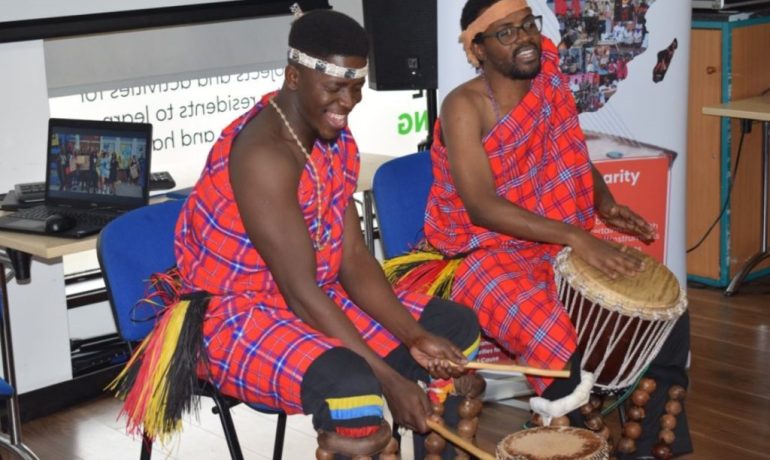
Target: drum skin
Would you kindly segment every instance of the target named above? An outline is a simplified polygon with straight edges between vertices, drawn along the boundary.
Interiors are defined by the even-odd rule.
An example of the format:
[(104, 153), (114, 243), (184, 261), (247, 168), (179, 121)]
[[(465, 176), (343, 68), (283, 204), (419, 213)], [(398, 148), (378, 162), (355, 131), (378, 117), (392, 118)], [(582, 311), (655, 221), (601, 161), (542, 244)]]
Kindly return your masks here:
[(561, 426), (559, 427), (541, 427), (524, 430), (509, 435), (497, 444), (496, 455), (497, 460), (607, 460), (609, 456), (609, 447), (605, 440), (595, 433), (587, 429)]

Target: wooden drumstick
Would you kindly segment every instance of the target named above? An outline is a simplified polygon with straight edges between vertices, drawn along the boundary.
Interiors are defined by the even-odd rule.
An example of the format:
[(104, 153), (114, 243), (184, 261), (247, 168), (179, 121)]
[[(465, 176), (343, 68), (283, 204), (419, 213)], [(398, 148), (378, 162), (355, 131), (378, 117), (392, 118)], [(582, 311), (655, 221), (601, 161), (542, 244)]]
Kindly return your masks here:
[(441, 424), (429, 418), (426, 421), (429, 428), (457, 446), (481, 460), (496, 460), (495, 456), (465, 440)]
[[(563, 370), (543, 369), (507, 363), (490, 363), (475, 361), (471, 361), (466, 364), (464, 368), (471, 369), (491, 370), (503, 372), (520, 373), (531, 375), (534, 375), (546, 377), (567, 378), (570, 376), (570, 370)], [(460, 366), (453, 362), (449, 361), (451, 365), (458, 367)]]

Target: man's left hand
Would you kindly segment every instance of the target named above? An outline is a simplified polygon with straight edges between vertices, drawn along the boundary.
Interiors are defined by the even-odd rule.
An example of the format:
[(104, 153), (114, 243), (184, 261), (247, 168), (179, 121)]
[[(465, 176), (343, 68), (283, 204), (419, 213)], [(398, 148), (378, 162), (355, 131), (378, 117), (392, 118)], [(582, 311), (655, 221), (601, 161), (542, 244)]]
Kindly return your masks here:
[(431, 334), (425, 333), (412, 343), (409, 349), (411, 356), (424, 368), (429, 372), (432, 377), (446, 379), (452, 377), (457, 377), (463, 374), (465, 365), (468, 361), (459, 348), (446, 339)]
[(645, 242), (652, 242), (655, 238), (654, 228), (643, 218), (624, 205), (620, 205), (616, 203), (613, 203), (608, 205), (600, 207), (597, 211), (599, 216), (608, 226), (616, 228), (621, 231), (635, 235)]

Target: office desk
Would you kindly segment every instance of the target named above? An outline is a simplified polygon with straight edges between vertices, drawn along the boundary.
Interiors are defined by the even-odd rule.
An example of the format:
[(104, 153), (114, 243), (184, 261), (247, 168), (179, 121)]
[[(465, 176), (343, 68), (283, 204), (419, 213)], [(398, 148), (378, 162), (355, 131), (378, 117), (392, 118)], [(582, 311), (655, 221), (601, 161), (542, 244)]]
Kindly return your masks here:
[(60, 258), (66, 255), (95, 249), (97, 235), (77, 240), (4, 231), (0, 231), (0, 248), (5, 248), (10, 263), (13, 269), (17, 282), (25, 284), (30, 282), (30, 266), (32, 257), (38, 257), (45, 260), (52, 260)]
[(731, 295), (737, 292), (740, 285), (754, 268), (766, 258), (770, 256), (768, 249), (768, 190), (770, 174), (770, 149), (768, 136), (770, 136), (770, 95), (736, 100), (713, 106), (703, 106), (703, 114), (716, 116), (762, 121), (762, 178), (760, 236), (760, 250), (746, 261), (740, 270), (732, 279), (725, 291), (725, 295)]

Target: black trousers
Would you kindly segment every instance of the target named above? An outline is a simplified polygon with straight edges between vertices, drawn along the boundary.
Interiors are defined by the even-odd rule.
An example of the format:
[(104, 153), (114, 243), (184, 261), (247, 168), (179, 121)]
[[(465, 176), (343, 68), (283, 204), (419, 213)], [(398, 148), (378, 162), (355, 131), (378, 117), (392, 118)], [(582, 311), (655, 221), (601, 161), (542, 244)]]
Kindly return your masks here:
[[(334, 432), (340, 426), (353, 429), (366, 426), (377, 426), (380, 422), (379, 417), (363, 416), (352, 419), (341, 420), (333, 418), (327, 403), (327, 399), (373, 394), (382, 395), (381, 387), (367, 362), (357, 354), (346, 348), (336, 347), (324, 353), (308, 368), (301, 386), (301, 398), (304, 412), (312, 415), (314, 429)], [(471, 346), (477, 339), (480, 333), (478, 321), (473, 311), (454, 302), (437, 298), (433, 298), (426, 306), (418, 322), (426, 331), (447, 339), (463, 350)], [(428, 382), (430, 378), (429, 374), (414, 360), (406, 347), (401, 345), (387, 355), (383, 360), (402, 375), (410, 380)], [(456, 403), (447, 401), (445, 414), (453, 414), (445, 421), (451, 426), (457, 426)], [(453, 454), (447, 453), (446, 458), (453, 458)], [(421, 436), (415, 435), (416, 444)]]
[[(687, 389), (689, 382), (686, 368), (690, 347), (690, 323), (689, 312), (686, 312), (679, 318), (666, 341), (650, 365), (645, 376), (656, 380), (656, 388), (645, 407), (645, 417), (641, 420), (642, 434), (636, 441), (637, 450), (630, 454), (619, 455), (619, 460), (626, 460), (644, 458), (652, 458), (652, 449), (658, 441), (658, 435), (661, 429), (660, 418), (665, 412), (665, 405), (668, 401), (668, 389), (675, 385), (679, 385)], [(677, 423), (674, 430), (675, 438), (671, 448), (674, 455), (682, 455), (693, 451), (684, 401), (682, 407), (682, 412), (676, 416)]]

